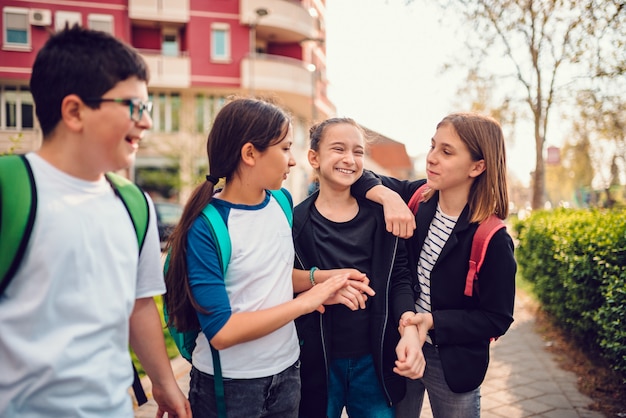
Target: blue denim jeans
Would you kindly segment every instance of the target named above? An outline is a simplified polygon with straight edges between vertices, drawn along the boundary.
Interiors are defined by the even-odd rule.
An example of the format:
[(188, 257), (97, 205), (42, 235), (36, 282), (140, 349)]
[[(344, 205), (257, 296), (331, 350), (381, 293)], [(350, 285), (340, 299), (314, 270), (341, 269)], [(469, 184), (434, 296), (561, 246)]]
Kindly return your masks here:
[(396, 407), (397, 418), (415, 418), (420, 417), (425, 391), (427, 391), (434, 418), (480, 418), (480, 387), (472, 391), (464, 393), (455, 393), (451, 391), (446, 382), (437, 348), (426, 342), (422, 348), (426, 362), (426, 368), (422, 378), (415, 380), (407, 379), (407, 390), (405, 398), (398, 403)]
[[(252, 379), (223, 379), (226, 408), (228, 418), (267, 418), (271, 417), (280, 418), (297, 418), (300, 399), (300, 361), (280, 373), (272, 376)], [(207, 418), (217, 417), (217, 409), (213, 376), (202, 372), (192, 367), (190, 374), (189, 400), (194, 417)]]
[(376, 374), (372, 356), (367, 355), (362, 357), (331, 360), (329, 370), (328, 400), (327, 413), (328, 418), (340, 418), (345, 405), (349, 418), (394, 418), (394, 408), (389, 406)]

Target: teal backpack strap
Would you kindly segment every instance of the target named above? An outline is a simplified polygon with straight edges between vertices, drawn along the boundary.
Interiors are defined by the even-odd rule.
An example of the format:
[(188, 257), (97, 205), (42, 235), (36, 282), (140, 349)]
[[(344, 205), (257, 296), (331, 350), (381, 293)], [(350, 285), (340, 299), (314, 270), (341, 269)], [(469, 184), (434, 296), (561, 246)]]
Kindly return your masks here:
[(214, 205), (209, 203), (203, 210), (201, 214), (208, 226), (215, 241), (222, 271), (225, 278), (226, 274), (230, 260), (232, 250), (231, 243), (227, 227), (222, 217)]
[(123, 202), (132, 220), (136, 232), (140, 253), (144, 243), (148, 228), (149, 220), (149, 212), (147, 199), (142, 190), (136, 185), (129, 180), (114, 173), (110, 172), (105, 174), (106, 178), (112, 186), (115, 192)]
[[(224, 278), (225, 278), (232, 251), (231, 243), (227, 227), (222, 217), (217, 209), (210, 202), (202, 211), (203, 218), (207, 224), (215, 241)], [(214, 387), (219, 418), (227, 418), (224, 393), (224, 389), (219, 352), (209, 343), (211, 349), (214, 369)]]
[(285, 214), (288, 220), (290, 227), (293, 227), (293, 207), (292, 202), (290, 198), (287, 194), (286, 190), (282, 189), (277, 190), (272, 190), (270, 191), (272, 195), (278, 202)]
[(36, 187), (32, 171), (28, 162), (24, 156), (12, 155), (0, 157), (0, 296), (15, 274), (22, 260), (33, 226), (35, 218), (37, 203)]

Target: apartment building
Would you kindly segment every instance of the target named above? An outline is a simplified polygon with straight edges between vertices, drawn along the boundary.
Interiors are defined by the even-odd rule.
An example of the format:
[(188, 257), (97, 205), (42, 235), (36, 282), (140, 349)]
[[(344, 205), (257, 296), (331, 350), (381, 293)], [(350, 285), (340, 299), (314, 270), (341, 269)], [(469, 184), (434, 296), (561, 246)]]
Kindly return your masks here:
[[(8, 151), (21, 153), (38, 148), (41, 139), (28, 86), (32, 64), (38, 51), (51, 33), (74, 24), (109, 32), (137, 48), (150, 67), (149, 95), (153, 103), (153, 128), (143, 140), (134, 166), (127, 172), (128, 176), (149, 186), (152, 177), (171, 174), (169, 181), (175, 178), (182, 193), (173, 197), (182, 201), (206, 171), (206, 138), (215, 114), (230, 96), (256, 96), (270, 99), (290, 112), (293, 118), (295, 144), (294, 151), (297, 163), (285, 185), (292, 193), (296, 202), (304, 197), (309, 177), (309, 166), (306, 160), (308, 128), (312, 122), (335, 115), (335, 108), (326, 95), (325, 0), (108, 0), (52, 0), (46, 1), (2, 0), (0, 62), (0, 153)], [(170, 192), (160, 189), (165, 196)]]

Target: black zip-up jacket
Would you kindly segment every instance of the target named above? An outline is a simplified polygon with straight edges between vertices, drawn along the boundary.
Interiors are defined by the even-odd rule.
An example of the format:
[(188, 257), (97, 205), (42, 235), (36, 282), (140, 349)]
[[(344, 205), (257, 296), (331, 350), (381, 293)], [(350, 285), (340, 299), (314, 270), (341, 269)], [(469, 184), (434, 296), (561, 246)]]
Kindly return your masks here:
[[(489, 361), (489, 346), (491, 338), (503, 335), (513, 322), (516, 265), (513, 241), (504, 228), (495, 233), (490, 240), (478, 280), (478, 291), (470, 297), (464, 295), (465, 284), (473, 238), (479, 224), (469, 222), (469, 206), (466, 205), (431, 271), (431, 309), (435, 327), (430, 333), (433, 343), (438, 349), (446, 381), (451, 390), (458, 393), (468, 392), (480, 386), (485, 376)], [(421, 202), (416, 217), (417, 228), (412, 238), (406, 241), (410, 266), (417, 266), (419, 256), (437, 207), (439, 195), (437, 191), (427, 202)], [(406, 203), (413, 194), (425, 181), (405, 181), (366, 172), (352, 187), (353, 196), (363, 196), (373, 185), (382, 184), (399, 193)], [(416, 299), (420, 291), (416, 271), (411, 270), (414, 278)]]
[[(367, 200), (359, 200), (359, 206), (372, 205), (380, 214), (370, 221), (376, 222), (377, 239), (367, 243), (355, 243), (359, 245), (373, 245), (370, 284), (377, 294), (366, 302), (371, 310), (370, 347), (379, 380), (382, 385), (389, 405), (393, 405), (403, 398), (405, 393), (405, 378), (393, 372), (396, 358), (395, 349), (399, 340), (398, 326), (400, 317), (406, 311), (415, 312), (414, 298), (411, 274), (406, 263), (406, 251), (404, 242), (386, 231), (382, 207)], [(330, 328), (324, 314), (313, 312), (295, 320), (301, 347), (301, 365), (302, 397), (300, 405), (300, 418), (309, 417), (326, 417), (327, 395), (327, 378), (328, 364), (332, 347), (328, 347)], [(307, 270), (318, 265), (319, 258), (310, 219), (311, 206), (318, 196), (317, 192), (294, 208), (294, 219), (293, 230), (295, 250), (295, 268)], [(371, 278), (384, 278), (387, 280), (375, 280)]]

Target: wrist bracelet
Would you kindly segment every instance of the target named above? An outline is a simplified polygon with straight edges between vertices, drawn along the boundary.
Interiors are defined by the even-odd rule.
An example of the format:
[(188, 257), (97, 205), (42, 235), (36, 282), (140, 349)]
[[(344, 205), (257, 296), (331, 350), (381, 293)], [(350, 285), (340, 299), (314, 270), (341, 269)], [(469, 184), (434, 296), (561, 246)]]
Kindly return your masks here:
[(319, 268), (314, 266), (314, 267), (311, 268), (309, 272), (309, 277), (311, 285), (314, 286), (316, 285), (316, 283), (314, 279), (314, 272), (317, 270), (319, 270)]

